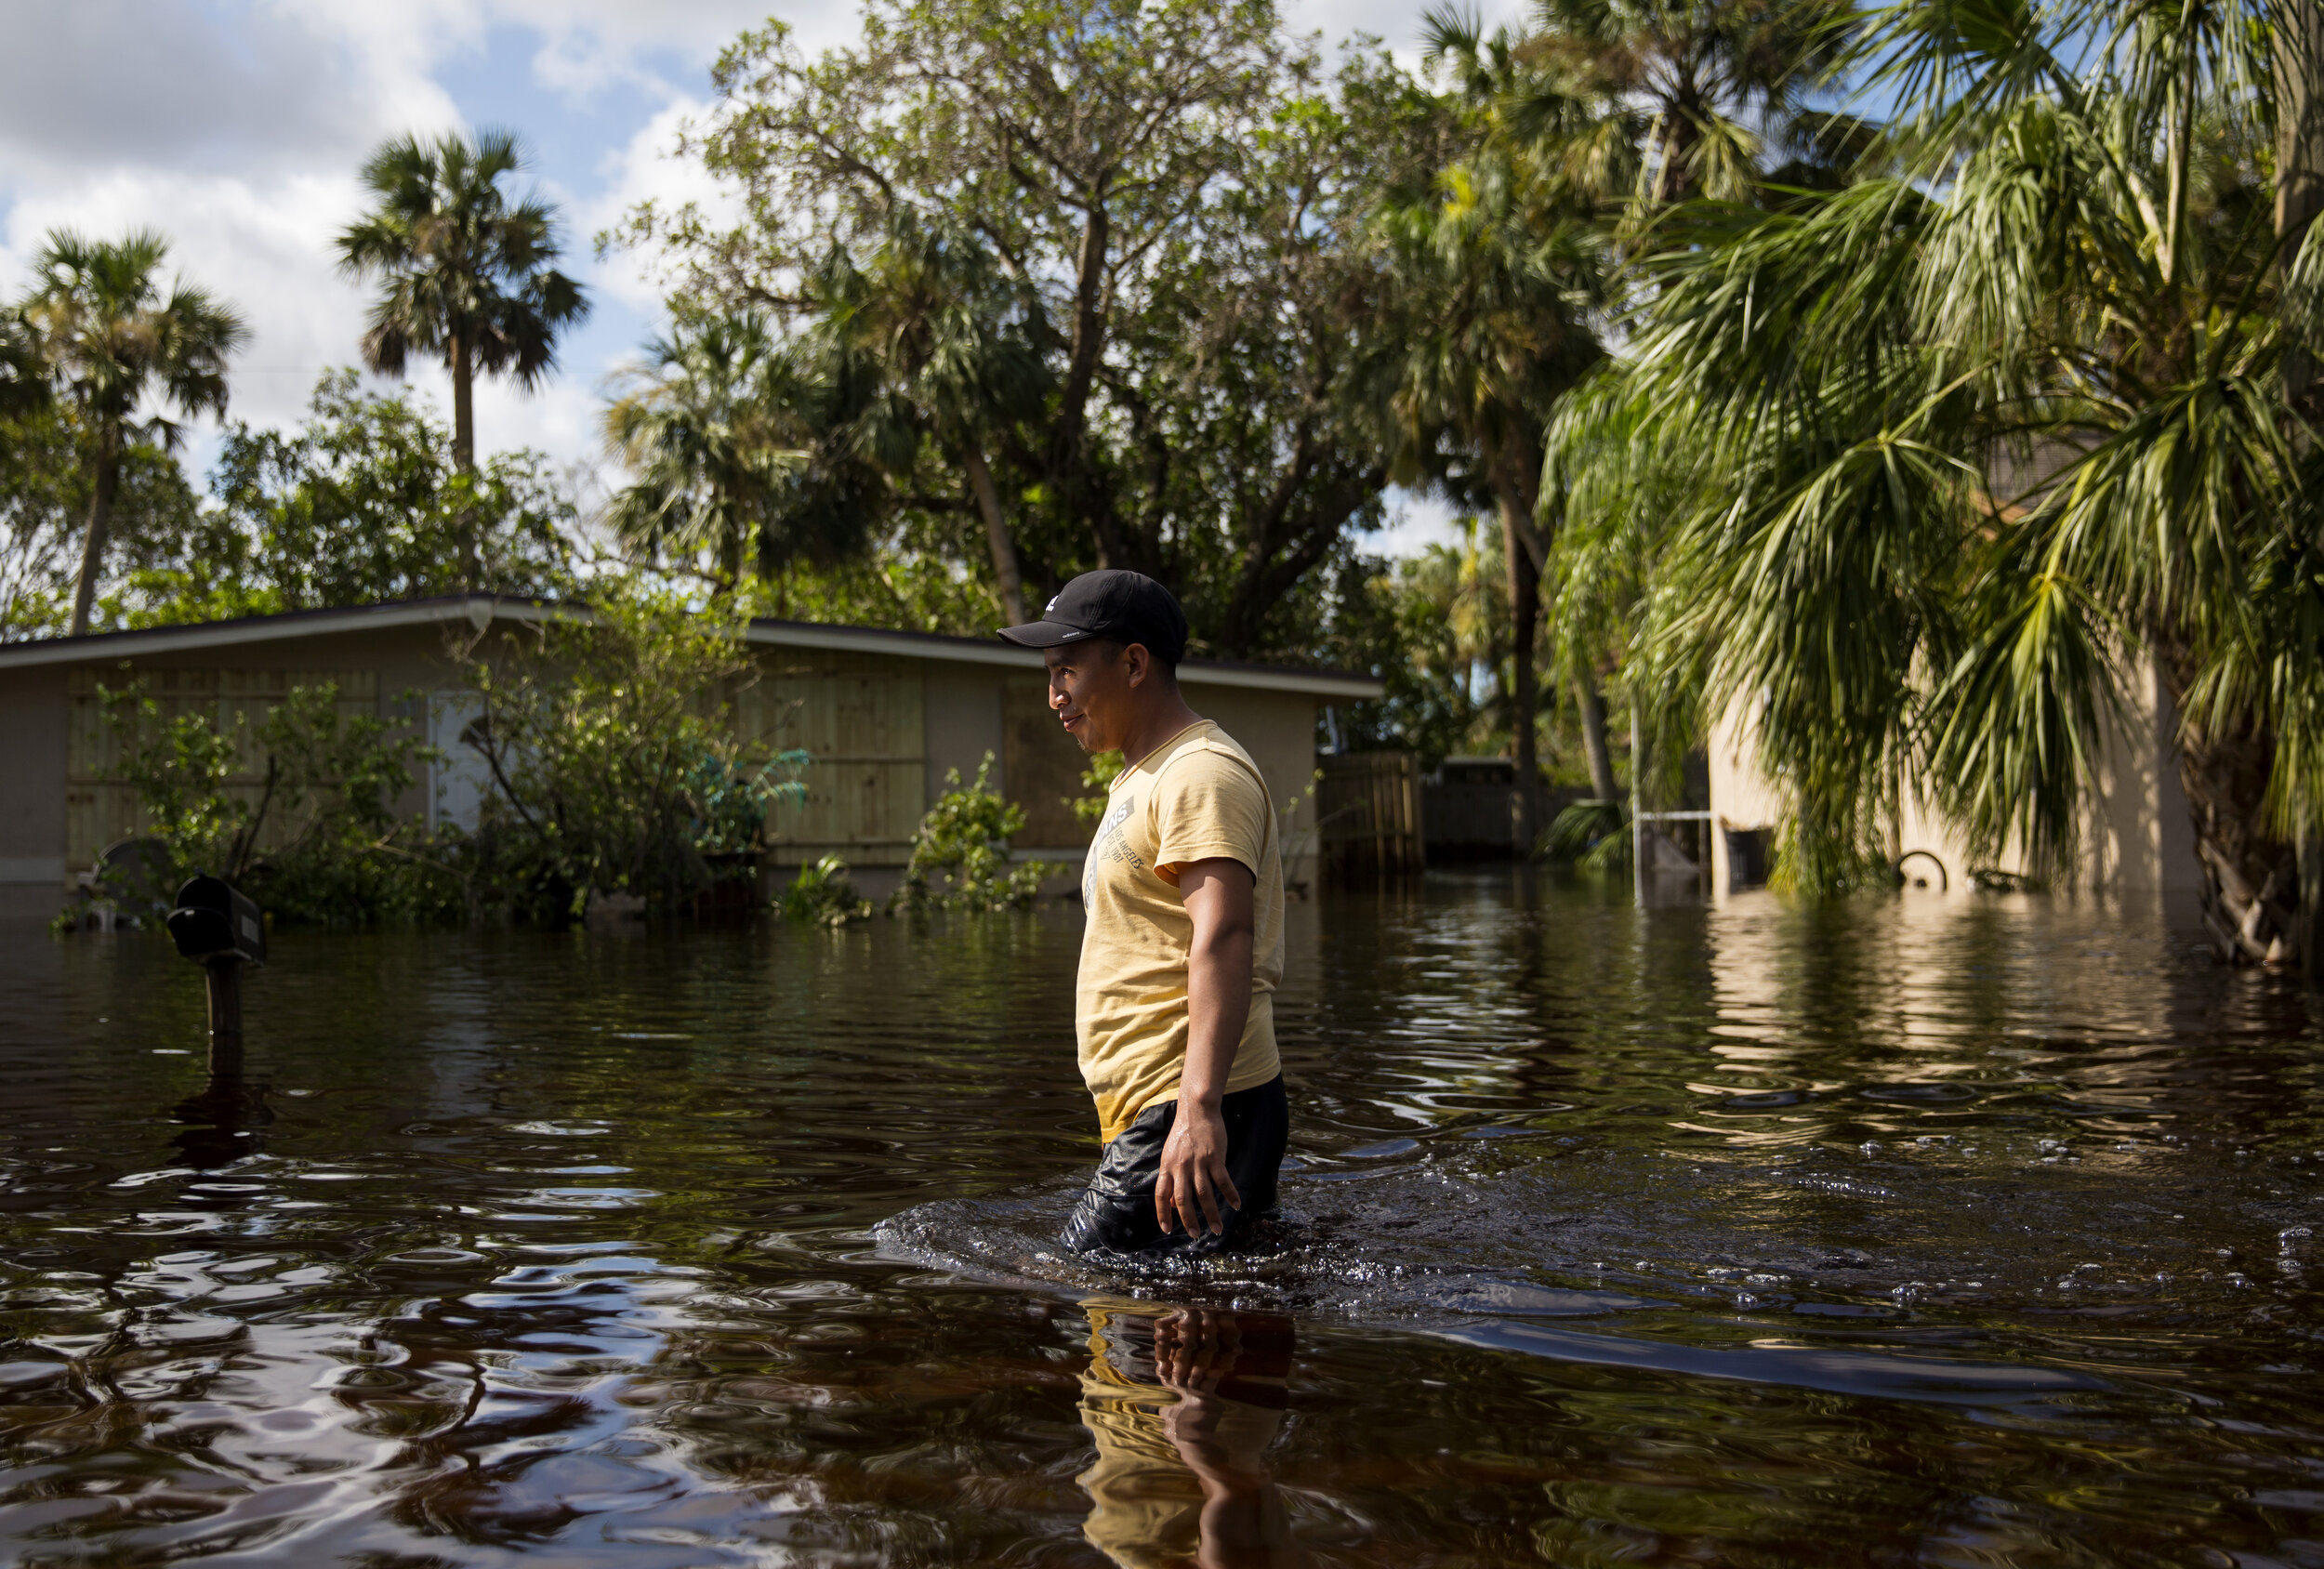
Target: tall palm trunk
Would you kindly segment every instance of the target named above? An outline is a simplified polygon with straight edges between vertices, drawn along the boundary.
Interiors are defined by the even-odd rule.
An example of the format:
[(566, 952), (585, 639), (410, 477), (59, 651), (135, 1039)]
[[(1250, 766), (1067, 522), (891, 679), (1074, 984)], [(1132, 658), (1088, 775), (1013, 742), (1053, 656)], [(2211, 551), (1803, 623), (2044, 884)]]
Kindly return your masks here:
[(79, 638), (88, 632), (95, 589), (101, 571), (107, 534), (118, 484), (121, 432), (118, 420), (108, 418), (101, 423), (92, 491), (69, 635)]
[(1535, 650), (1539, 604), (1539, 572), (1525, 544), (1524, 514), (1517, 498), (1504, 489), (1498, 499), (1502, 521), (1512, 616), (1511, 680), (1508, 707), (1518, 788), (1512, 810), (1512, 839), (1522, 858), (1530, 856), (1538, 833), (1535, 807), (1538, 784), (1536, 714), (1538, 692)]
[[(469, 345), (456, 334), (451, 342), (448, 359), (453, 372), (454, 431), (453, 456), (456, 472), (471, 477), (476, 469), (473, 405), (473, 368)], [(464, 499), (459, 531), (461, 541), (461, 588), (473, 592), (480, 581), (480, 553), (473, 503)]]
[(963, 464), (970, 487), (984, 521), (1003, 610), (1012, 626), (1024, 624), (1028, 618), (1018, 556), (987, 464), (973, 438), (962, 442)]

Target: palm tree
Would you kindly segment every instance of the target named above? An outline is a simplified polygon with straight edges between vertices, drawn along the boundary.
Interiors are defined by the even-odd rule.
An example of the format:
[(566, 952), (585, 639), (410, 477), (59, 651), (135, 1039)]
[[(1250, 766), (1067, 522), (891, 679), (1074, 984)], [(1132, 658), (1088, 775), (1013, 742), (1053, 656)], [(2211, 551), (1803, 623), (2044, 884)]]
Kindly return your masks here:
[[(1705, 203), (1676, 225), (1628, 362), (1593, 406), (1646, 413), (1629, 443), (1687, 479), (1647, 636), (1701, 671), (1714, 709), (1750, 695), (1763, 768), (1791, 784), (1800, 812), (1791, 849), (1803, 885), (1842, 882), (1879, 853), (1879, 825), (1916, 777), (1987, 853), (2067, 870), (2128, 668), (2149, 660), (2181, 721), (2174, 746), (2202, 860), (2208, 917), (2222, 946), (2250, 959), (2285, 959), (2298, 938), (2293, 842), (2324, 819), (2324, 536), (2318, 535), (2313, 433), (2285, 408), (2287, 351), (2317, 344), (2324, 244), (2278, 217), (2271, 153), (2284, 99), (2270, 57), (2276, 0), (2238, 0), (2167, 11), (2108, 0), (2066, 11), (2000, 10), (1969, 29), (1947, 0), (1903, 0), (1862, 36), (1856, 57), (1876, 91), (1897, 97), (1896, 172), (1772, 214)], [(1617, 479), (1592, 506), (1646, 505)], [(1587, 468), (1588, 432), (1559, 432)]]
[[(1424, 20), (1428, 59), (1451, 64), (1478, 115), (1485, 142), (1472, 180), (1496, 165), (1532, 187), (1531, 205), (1570, 231), (1577, 214), (1595, 215), (1608, 257), (1634, 250), (1661, 211), (1698, 192), (1744, 201), (1766, 181), (1766, 133), (1801, 155), (1773, 178), (1821, 181), (1832, 151), (1848, 147), (1852, 126), (1811, 108), (1809, 95), (1842, 39), (1835, 24), (1851, 14), (1851, 0), (1537, 0), (1529, 27), (1485, 35), (1475, 15), (1440, 5)], [(1578, 595), (1589, 608), (1552, 604), (1554, 641), (1570, 675), (1593, 793), (1610, 802), (1617, 794), (1596, 665), (1623, 641), (1621, 619), (1604, 612), (1627, 588), (1636, 590), (1649, 558), (1637, 548), (1609, 554), (1603, 540), (1560, 562), (1559, 488), (1527, 484), (1537, 528), (1513, 532), (1533, 556), (1529, 567), (1512, 557), (1512, 595), (1525, 591), (1519, 577), (1550, 578), (1567, 600)], [(1671, 763), (1682, 757), (1689, 727), (1673, 722), (1675, 690), (1646, 703), (1643, 669), (1624, 669), (1631, 693), (1633, 771), (1643, 765), (1650, 719)], [(1593, 586), (1587, 572), (1619, 560), (1627, 575), (1619, 582)]]
[[(1393, 471), (1406, 482), (1424, 476), (1490, 501), (1501, 522), (1511, 623), (1511, 675), (1503, 689), (1519, 780), (1530, 785), (1538, 777), (1536, 638), (1545, 544), (1535, 526), (1543, 454), (1540, 438), (1551, 410), (1601, 351), (1582, 315), (1599, 290), (1598, 250), (1585, 226), (1538, 177), (1538, 168), (1493, 128), (1493, 118), (1512, 89), (1517, 68), (1509, 33), (1480, 39), (1472, 21), (1438, 11), (1430, 16), (1429, 58), (1455, 62), (1475, 139), (1471, 157), (1445, 172), (1432, 199), (1385, 209), (1381, 224), (1402, 286), (1404, 323), (1387, 336), (1395, 345), (1386, 372), (1398, 450)], [(1521, 794), (1519, 837), (1532, 842), (1530, 789)], [(1591, 752), (1596, 773), (1604, 760), (1603, 733)]]
[(795, 442), (796, 369), (759, 313), (687, 320), (648, 347), (646, 366), (631, 376), (631, 389), (609, 405), (604, 421), (607, 446), (628, 466), (636, 479), (614, 496), (608, 517), (623, 543), (636, 549), (710, 550), (723, 590), (740, 580), (747, 561), (755, 560), (783, 481), (800, 468), (807, 455)]
[[(361, 347), (366, 365), (376, 373), (401, 376), (413, 351), (441, 357), (454, 383), (454, 464), (465, 475), (476, 468), (472, 389), (475, 374), (507, 375), (530, 390), (554, 368), (559, 334), (586, 316), (588, 306), (579, 284), (549, 265), (559, 257), (554, 208), (535, 196), (511, 204), (499, 182), (524, 168), (524, 157), (513, 133), (487, 129), (471, 143), (451, 134), (428, 142), (410, 135), (385, 142), (365, 165), (362, 178), (376, 204), (337, 238), (343, 274), (383, 283)], [(465, 547), (465, 570), (471, 586), (476, 576), (476, 541)]]
[(1634, 222), (1695, 195), (1746, 201), (1764, 178), (1767, 134), (1795, 148), (1819, 140), (1828, 129), (1808, 100), (1844, 42), (1854, 0), (1536, 0), (1533, 27), (1514, 46), (1523, 70), (1504, 112), (1512, 135), (1534, 145), (1558, 177), (1586, 200), (1622, 207)]
[(16, 346), (18, 361), (38, 363), (74, 406), (83, 428), (94, 439), (90, 500), (69, 635), (86, 633), (125, 446), (133, 438), (156, 439), (174, 447), (181, 428), (159, 415), (140, 421), (136, 413), (151, 391), (189, 417), (226, 410), (226, 362), (249, 336), (240, 315), (180, 277), (164, 287), (160, 273), (168, 243), (153, 231), (137, 231), (119, 242), (94, 242), (70, 231), (56, 230), (33, 261), (34, 283), (17, 309), (29, 336)]

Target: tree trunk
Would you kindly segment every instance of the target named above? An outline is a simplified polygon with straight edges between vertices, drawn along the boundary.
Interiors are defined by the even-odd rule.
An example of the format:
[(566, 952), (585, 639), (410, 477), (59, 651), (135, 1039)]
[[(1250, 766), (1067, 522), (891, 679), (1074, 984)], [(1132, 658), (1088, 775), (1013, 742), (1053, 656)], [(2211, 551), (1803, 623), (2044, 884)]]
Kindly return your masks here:
[(1539, 781), (1536, 735), (1537, 679), (1534, 653), (1538, 622), (1539, 574), (1522, 539), (1523, 513), (1517, 497), (1504, 490), (1499, 498), (1512, 616), (1511, 678), (1508, 705), (1518, 791), (1512, 812), (1512, 838), (1522, 858), (1529, 858), (1538, 831), (1535, 809)]
[(1611, 761), (1604, 701), (1593, 678), (1586, 672), (1575, 675), (1572, 685), (1578, 707), (1585, 758), (1593, 796), (1603, 803), (1618, 801), (1619, 792)]
[(1089, 530), (1100, 567), (1130, 567), (1129, 545), (1106, 498), (1100, 495), (1088, 437), (1088, 402), (1103, 354), (1108, 327), (1104, 310), (1110, 250), (1110, 217), (1101, 190), (1089, 204), (1076, 265), (1073, 331), (1050, 448), (1050, 464), (1058, 489), (1070, 512), (1077, 513)]
[(108, 528), (117, 489), (120, 456), (120, 429), (118, 420), (107, 419), (101, 425), (92, 492), (69, 633), (73, 638), (87, 634), (95, 591), (101, 572)]
[(2233, 963), (2284, 964), (2295, 959), (2301, 929), (2297, 905), (2300, 867), (2295, 850), (2266, 834), (2265, 802), (2275, 746), (2272, 737), (2262, 732), (2248, 731), (2224, 736), (2181, 735), (2178, 762), (2203, 874), (2202, 902), (2203, 919), (2222, 956)]
[[(447, 358), (452, 374), (454, 407), (454, 434), (453, 455), (456, 470), (462, 476), (472, 476), (475, 469), (474, 425), (472, 401), (473, 368), (467, 345), (456, 336), (450, 342)], [(477, 587), (480, 576), (480, 554), (473, 507), (463, 501), (460, 529), (462, 556), (461, 587), (471, 592)]]
[(1029, 621), (1017, 552), (985, 459), (974, 439), (963, 441), (963, 464), (970, 488), (984, 521), (1002, 606), (1010, 625), (1022, 625)]
[(746, 535), (742, 531), (731, 528), (724, 532), (719, 542), (719, 574), (712, 589), (712, 600), (720, 600), (740, 587), (746, 552)]

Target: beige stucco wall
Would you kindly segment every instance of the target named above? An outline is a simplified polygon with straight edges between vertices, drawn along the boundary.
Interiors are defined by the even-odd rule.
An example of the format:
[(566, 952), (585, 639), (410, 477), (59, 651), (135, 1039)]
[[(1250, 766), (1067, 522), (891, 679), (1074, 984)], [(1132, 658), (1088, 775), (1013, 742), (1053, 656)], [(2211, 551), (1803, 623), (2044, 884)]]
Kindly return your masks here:
[[(2200, 889), (2190, 818), (2173, 759), (2174, 710), (2150, 660), (2133, 665), (2121, 719), (2109, 726), (2083, 828), (2084, 855), (2075, 887), (2109, 892), (2181, 893)], [(1711, 726), (1709, 767), (1714, 826), (1780, 827), (1789, 813), (1783, 787), (1762, 771), (1756, 757), (1756, 698), (1739, 697)], [(1973, 859), (1959, 829), (1921, 798), (1908, 779), (1897, 826), (1899, 852), (1928, 851), (1943, 864), (1951, 893), (1970, 891), (1966, 872)], [(1731, 890), (1724, 836), (1713, 833), (1713, 887), (1722, 898)], [(2022, 871), (2014, 858), (2006, 858), (1998, 870)], [(1927, 876), (1926, 862), (1915, 861), (1908, 872)]]

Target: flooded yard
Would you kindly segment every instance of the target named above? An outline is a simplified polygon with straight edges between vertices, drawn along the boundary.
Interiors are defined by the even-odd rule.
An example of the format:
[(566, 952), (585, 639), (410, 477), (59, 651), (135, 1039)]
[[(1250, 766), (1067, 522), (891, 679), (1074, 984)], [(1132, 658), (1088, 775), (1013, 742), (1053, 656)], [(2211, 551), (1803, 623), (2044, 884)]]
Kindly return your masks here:
[(1278, 1021), (1295, 1119), (1283, 1212), (1252, 1252), (1146, 1278), (1094, 1272), (1050, 1240), (1097, 1144), (1070, 1028), (1078, 914), (592, 934), (283, 935), (247, 991), (248, 1054), (239, 1079), (205, 1074), (200, 977), (152, 934), (54, 942), (26, 928), (0, 944), (0, 1561), (15, 1564), (555, 1565), (1285, 1563), (1351, 1564), (2324, 1564), (2323, 1079), (2315, 1006), (2293, 982), (2221, 970), (2155, 916), (2100, 903), (1907, 894), (1802, 910), (1766, 897), (1640, 913), (1618, 891), (1502, 872), (1296, 905)]

